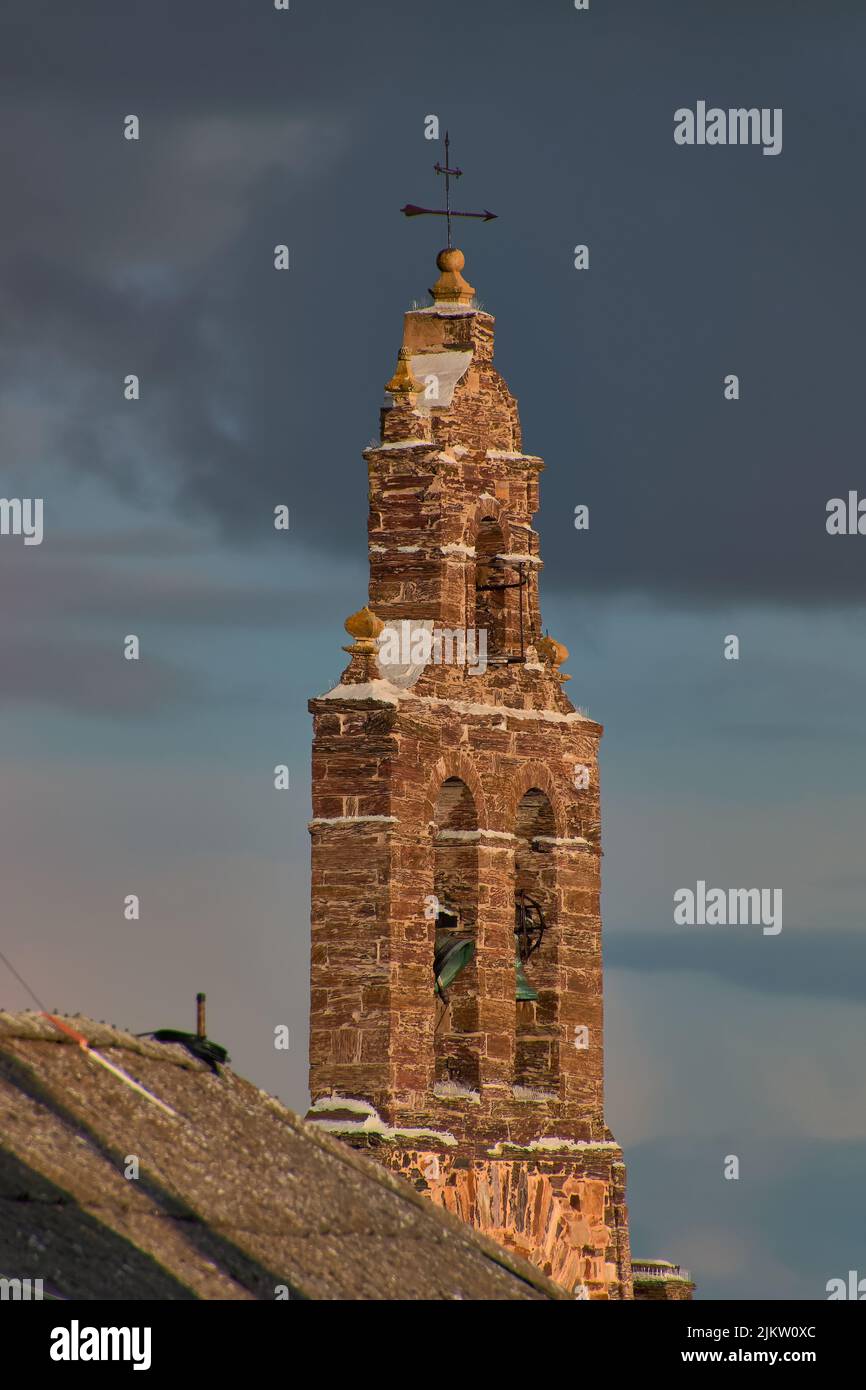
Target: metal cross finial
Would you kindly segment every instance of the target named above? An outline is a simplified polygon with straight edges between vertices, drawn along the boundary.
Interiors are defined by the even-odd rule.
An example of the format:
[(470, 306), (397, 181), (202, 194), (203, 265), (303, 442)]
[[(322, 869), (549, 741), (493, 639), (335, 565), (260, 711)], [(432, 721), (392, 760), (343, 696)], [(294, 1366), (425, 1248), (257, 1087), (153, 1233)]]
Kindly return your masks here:
[(463, 172), (459, 167), (450, 167), (450, 138), (449, 133), (446, 129), (445, 138), (445, 165), (436, 162), (434, 169), (437, 174), (445, 174), (445, 196), (446, 205), (444, 209), (430, 209), (407, 203), (401, 210), (407, 217), (422, 215), (445, 215), (447, 226), (447, 248), (452, 250), (452, 217), (462, 217), (482, 219), (486, 221), (495, 219), (497, 215), (487, 210), (480, 212), (457, 211), (451, 208), (450, 189), (450, 177), (459, 178)]
[(450, 137), (447, 129), (445, 136), (445, 163), (444, 167), (437, 161), (434, 167), (436, 173), (445, 175), (446, 208), (445, 212), (447, 224), (447, 248), (452, 249), (451, 209), (450, 198), (450, 177), (460, 178), (463, 171), (457, 167), (451, 168), (449, 156), (450, 144)]

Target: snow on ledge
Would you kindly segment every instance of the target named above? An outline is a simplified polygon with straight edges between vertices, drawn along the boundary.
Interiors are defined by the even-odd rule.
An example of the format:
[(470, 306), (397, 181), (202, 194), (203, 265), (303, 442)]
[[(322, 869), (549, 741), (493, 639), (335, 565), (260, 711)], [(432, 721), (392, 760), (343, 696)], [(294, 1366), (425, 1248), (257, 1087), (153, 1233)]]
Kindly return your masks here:
[(481, 704), (431, 696), (416, 696), (412, 697), (422, 704), (434, 707), (443, 706), (454, 710), (459, 713), (527, 719), (533, 719), (556, 723), (566, 723), (593, 722), (587, 714), (579, 709), (565, 715), (559, 711), (528, 709), (523, 709), (503, 704)]
[(432, 440), (414, 439), (403, 440), (383, 441), (370, 446), (364, 453), (374, 453), (380, 451), (406, 449), (423, 448), (432, 450), (438, 447)]
[(420, 696), (409, 690), (400, 688), (384, 678), (361, 683), (341, 683), (315, 699), (338, 701), (369, 701), (396, 706), (402, 701), (410, 700), (431, 708), (447, 708), (461, 714), (499, 718), (499, 728), (505, 730), (505, 718), (541, 721), (560, 724), (592, 722), (591, 717), (579, 708), (567, 714), (551, 710), (525, 709), (503, 704), (488, 704), (431, 696)]
[(619, 1147), (617, 1143), (602, 1141), (575, 1141), (565, 1138), (550, 1137), (534, 1140), (529, 1145), (521, 1145), (507, 1141), (501, 1141), (486, 1151), (490, 1156), (497, 1157), (504, 1156), (508, 1153), (559, 1152), (565, 1151), (582, 1152), (592, 1150), (603, 1150), (618, 1151)]
[(365, 815), (326, 817), (315, 818), (308, 822), (308, 828), (329, 825), (339, 825), (361, 823), (397, 823), (399, 818), (393, 815), (377, 814), (379, 815)]
[(321, 700), (372, 701), (396, 706), (405, 693), (386, 679), (380, 678), (368, 682), (356, 683), (340, 683), (327, 692), (317, 697)]
[(445, 1081), (434, 1084), (433, 1093), (437, 1098), (446, 1099), (457, 1099), (465, 1101), (471, 1104), (480, 1104), (480, 1092), (452, 1081)]
[[(456, 1146), (457, 1139), (448, 1132), (425, 1128), (400, 1128), (386, 1125), (372, 1105), (365, 1101), (333, 1093), (316, 1101), (307, 1112), (306, 1121), (326, 1131), (339, 1134), (374, 1134), (388, 1141), (424, 1139), (438, 1141), (450, 1146)], [(328, 1119), (327, 1114), (336, 1110), (353, 1112), (359, 1116), (358, 1120), (344, 1119)]]
[(533, 842), (537, 842), (557, 846), (588, 846), (590, 843), (588, 839), (584, 837), (559, 837), (544, 835), (532, 836)]
[(514, 1085), (511, 1092), (515, 1101), (522, 1102), (543, 1103), (558, 1101), (557, 1094), (538, 1088), (528, 1087), (520, 1085)]
[(340, 1109), (370, 1116), (377, 1116), (377, 1111), (369, 1102), (356, 1098), (348, 1097), (332, 1091), (329, 1095), (321, 1097), (309, 1107), (309, 1113), (326, 1110)]
[(437, 841), (443, 841), (452, 840), (470, 842), (475, 842), (483, 838), (489, 838), (510, 841), (517, 837), (511, 832), (501, 831), (493, 829), (481, 828), (470, 830), (452, 829), (444, 828), (438, 830), (436, 837)]
[(428, 305), (410, 309), (407, 313), (446, 317), (466, 316), (477, 314), (488, 319), (494, 317), (487, 312), (472, 305), (462, 305), (450, 303), (445, 300)]
[(439, 546), (440, 553), (444, 555), (462, 555), (468, 558), (475, 558), (476, 551), (474, 546), (469, 546), (460, 542), (450, 542)]

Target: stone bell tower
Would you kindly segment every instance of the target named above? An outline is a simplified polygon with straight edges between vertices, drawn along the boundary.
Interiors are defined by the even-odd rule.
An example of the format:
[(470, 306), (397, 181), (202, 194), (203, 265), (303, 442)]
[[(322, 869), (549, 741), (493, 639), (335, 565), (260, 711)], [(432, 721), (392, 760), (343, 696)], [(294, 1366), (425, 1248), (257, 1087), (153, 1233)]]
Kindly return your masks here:
[(337, 687), (309, 702), (313, 717), (311, 1109), (308, 1118), (368, 1152), (452, 1211), (528, 1258), (582, 1298), (632, 1298), (623, 1157), (604, 1121), (598, 747), (603, 728), (572, 706), (564, 691), (566, 648), (542, 633), (538, 586), (541, 557), (533, 519), (539, 507), (540, 459), (523, 451), (517, 403), (493, 364), (494, 318), (475, 307), (460, 250), (441, 251), (430, 307), (407, 311), (396, 370), (387, 383), (380, 442), (364, 452), (369, 472), (369, 603), (347, 621), (349, 663)]

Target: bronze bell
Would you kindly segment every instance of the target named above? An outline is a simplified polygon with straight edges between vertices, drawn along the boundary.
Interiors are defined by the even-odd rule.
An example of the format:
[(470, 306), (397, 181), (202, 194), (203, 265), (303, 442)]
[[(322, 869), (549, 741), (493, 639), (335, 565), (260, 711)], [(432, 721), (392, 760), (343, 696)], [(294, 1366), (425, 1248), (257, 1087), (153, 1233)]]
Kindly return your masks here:
[(531, 986), (526, 976), (524, 967), (525, 963), (533, 953), (539, 949), (546, 927), (544, 916), (540, 904), (520, 889), (515, 895), (515, 926), (516, 948), (515, 963), (516, 985), (516, 998), (518, 1002), (532, 1002), (539, 998), (538, 992)]
[(518, 954), (515, 958), (516, 992), (516, 1001), (521, 1002), (538, 1000), (539, 996), (537, 991), (531, 986), (526, 976), (523, 963)]

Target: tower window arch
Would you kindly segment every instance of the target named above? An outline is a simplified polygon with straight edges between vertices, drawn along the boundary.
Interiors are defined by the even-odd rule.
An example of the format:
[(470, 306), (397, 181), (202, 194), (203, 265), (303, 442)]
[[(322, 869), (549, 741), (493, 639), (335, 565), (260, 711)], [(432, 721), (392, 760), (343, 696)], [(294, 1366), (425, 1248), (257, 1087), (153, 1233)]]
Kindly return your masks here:
[(506, 552), (505, 536), (502, 528), (494, 517), (486, 517), (481, 520), (475, 540), (475, 601), (474, 624), (477, 632), (487, 631), (487, 659), (503, 658), (506, 654), (507, 614), (507, 596), (509, 591), (502, 586), (506, 577), (502, 565), (497, 563), (497, 557)]
[(554, 1092), (559, 1084), (559, 977), (556, 931), (556, 874), (550, 849), (556, 834), (555, 816), (548, 796), (537, 787), (526, 791), (517, 808), (514, 831), (516, 837), (514, 893), (517, 1013), (514, 1084), (541, 1091)]
[(434, 844), (434, 893), (435, 897), (434, 964), (431, 985), (436, 994), (436, 1014), (434, 1028), (434, 1070), (436, 1083), (456, 1085), (475, 1090), (480, 1084), (480, 1038), (478, 1026), (478, 981), (476, 955), (479, 878), (478, 866), (477, 811), (470, 788), (458, 777), (450, 777), (442, 783), (436, 801), (433, 820)]

